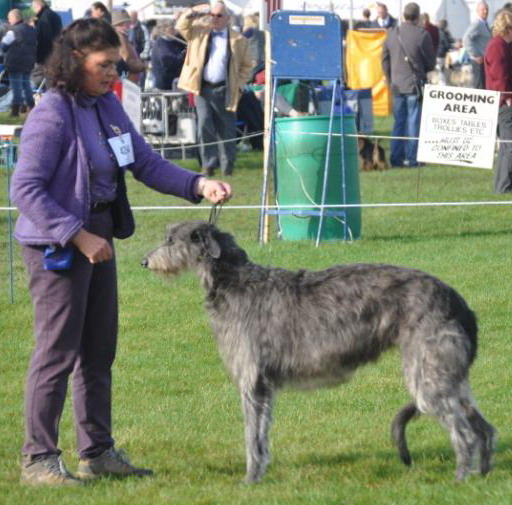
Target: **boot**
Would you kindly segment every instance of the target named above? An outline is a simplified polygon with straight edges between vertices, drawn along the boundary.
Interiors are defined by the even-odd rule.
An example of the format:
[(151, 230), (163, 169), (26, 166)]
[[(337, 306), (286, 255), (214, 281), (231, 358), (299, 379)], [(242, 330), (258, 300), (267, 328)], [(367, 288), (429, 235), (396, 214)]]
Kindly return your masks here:
[(59, 456), (53, 453), (52, 455), (36, 457), (24, 456), (23, 458), (21, 474), (21, 483), (29, 485), (71, 486), (81, 485), (83, 482), (73, 476), (68, 472)]
[(10, 117), (19, 117), (20, 113), (20, 105), (14, 105), (14, 103), (11, 107), (11, 110)]
[(139, 477), (150, 476), (154, 473), (152, 470), (136, 467), (131, 464), (126, 454), (123, 450), (117, 450), (112, 447), (108, 449), (100, 455), (91, 459), (80, 459), (77, 472), (77, 477), (84, 480), (92, 480), (103, 476), (120, 477), (125, 477), (134, 476)]

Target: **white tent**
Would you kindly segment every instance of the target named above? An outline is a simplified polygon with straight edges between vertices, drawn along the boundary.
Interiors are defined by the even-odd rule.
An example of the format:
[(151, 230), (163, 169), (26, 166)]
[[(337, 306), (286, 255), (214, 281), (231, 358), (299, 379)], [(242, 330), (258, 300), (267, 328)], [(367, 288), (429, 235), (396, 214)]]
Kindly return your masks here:
[(462, 38), (471, 21), (471, 15), (469, 7), (464, 0), (430, 0), (422, 5), (420, 1), (421, 8), (430, 15), (431, 23), (445, 18), (448, 22), (448, 28), (454, 38)]
[[(432, 22), (445, 18), (448, 22), (448, 27), (452, 34), (456, 38), (462, 38), (463, 33), (470, 23), (470, 12), (465, 0), (416, 0), (422, 11), (428, 13)], [(362, 19), (362, 10), (369, 7), (373, 14), (372, 18), (376, 18), (376, 2), (365, 0), (353, 0), (349, 2), (338, 0), (331, 1), (327, 0), (283, 0), (283, 9), (290, 10), (332, 10), (338, 14), (342, 19), (355, 20)], [(393, 17), (401, 18), (401, 13), (408, 0), (382, 0), (388, 7), (388, 11)]]
[[(113, 4), (115, 8), (122, 8), (138, 10), (141, 19), (150, 19), (161, 11), (156, 7), (165, 3), (157, 0), (114, 0)], [(82, 17), (87, 9), (91, 6), (93, 0), (52, 0), (52, 9), (59, 11), (64, 11), (71, 10), (74, 19)], [(236, 14), (240, 14), (248, 10), (252, 12), (259, 12), (262, 4), (263, 0), (226, 0), (225, 2)], [(169, 5), (176, 6), (186, 6), (190, 4), (194, 4), (201, 3), (200, 0), (172, 0)], [(209, 0), (204, 0), (207, 4)]]
[[(447, 19), (449, 28), (454, 38), (461, 38), (465, 30), (474, 16), (475, 5), (477, 0), (416, 0), (423, 11), (429, 14), (433, 22), (443, 19)], [(282, 0), (282, 8), (288, 10), (321, 10), (334, 11), (343, 19), (361, 19), (363, 8), (370, 8), (375, 16), (376, 0), (321, 0)], [(113, 0), (116, 7), (125, 6), (129, 8), (140, 9), (143, 19), (148, 19), (154, 15), (154, 5), (159, 2), (148, 0)], [(92, 2), (88, 0), (53, 0), (52, 7), (58, 10), (72, 9), (74, 18), (81, 17)], [(250, 11), (255, 13), (263, 8), (264, 0), (226, 0), (227, 5), (237, 13)], [(390, 14), (399, 18), (404, 5), (409, 0), (382, 0), (387, 4)], [(493, 13), (501, 0), (488, 0), (490, 11), (489, 21), (493, 19)], [(179, 4), (181, 0), (176, 0), (175, 5)]]

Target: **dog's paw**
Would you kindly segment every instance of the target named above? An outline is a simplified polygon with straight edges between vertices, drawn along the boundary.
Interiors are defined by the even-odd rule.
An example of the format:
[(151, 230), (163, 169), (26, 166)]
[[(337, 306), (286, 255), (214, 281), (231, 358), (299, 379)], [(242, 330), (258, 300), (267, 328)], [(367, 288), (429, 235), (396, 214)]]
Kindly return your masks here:
[(261, 482), (261, 475), (256, 475), (258, 476), (252, 475), (246, 475), (242, 481), (240, 482), (244, 485), (251, 485), (256, 484)]

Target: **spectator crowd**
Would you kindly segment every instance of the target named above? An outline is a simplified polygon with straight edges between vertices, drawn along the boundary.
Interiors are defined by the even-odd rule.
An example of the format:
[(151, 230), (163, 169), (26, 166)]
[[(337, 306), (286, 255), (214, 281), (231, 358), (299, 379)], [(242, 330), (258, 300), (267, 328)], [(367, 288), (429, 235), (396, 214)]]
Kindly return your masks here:
[[(199, 155), (202, 171), (210, 175), (217, 169), (229, 176), (234, 170), (237, 148), (232, 139), (237, 137), (237, 123), (243, 122), (248, 132), (261, 132), (263, 128), (263, 93), (265, 58), (265, 36), (259, 25), (259, 15), (233, 16), (222, 2), (204, 3), (190, 9), (178, 8), (167, 19), (141, 20), (136, 10), (116, 9), (111, 13), (102, 2), (94, 2), (83, 16), (105, 20), (113, 26), (121, 42), (121, 59), (116, 66), (119, 75), (137, 84), (142, 90), (187, 91), (192, 95), (197, 119), (198, 140), (202, 146)], [(434, 21), (413, 2), (406, 5), (399, 16), (390, 12), (384, 3), (376, 3), (373, 17), (369, 7), (363, 10), (362, 19), (353, 23), (356, 30), (387, 30), (387, 36), (383, 48), (382, 69), (393, 97), (394, 135), (399, 138), (418, 136), (422, 101), (417, 91), (426, 83), (459, 85), (456, 76), (461, 68), (465, 68), (468, 82), (463, 84), (479, 89), (501, 87), (500, 91), (510, 91), (508, 83), (497, 83), (495, 78), (486, 78), (486, 73), (493, 66), (486, 62), (487, 48), (494, 35), (488, 21), (489, 7), (485, 1), (478, 1), (474, 19), (460, 40), (455, 40), (445, 19)], [(5, 69), (12, 92), (11, 114), (15, 117), (34, 108), (33, 88), (45, 86), (45, 63), (62, 28), (59, 16), (42, 0), (32, 0), (33, 17), (25, 19), (17, 8), (9, 12), (8, 26), (1, 41)], [(396, 166), (416, 166), (416, 145), (413, 141), (393, 140), (391, 150), (391, 165)], [(278, 92), (274, 103), (276, 114), (298, 116), (311, 112), (311, 104), (288, 99)], [(252, 147), (261, 149), (261, 138), (251, 139)], [(512, 12), (511, 4), (505, 4), (501, 11)]]

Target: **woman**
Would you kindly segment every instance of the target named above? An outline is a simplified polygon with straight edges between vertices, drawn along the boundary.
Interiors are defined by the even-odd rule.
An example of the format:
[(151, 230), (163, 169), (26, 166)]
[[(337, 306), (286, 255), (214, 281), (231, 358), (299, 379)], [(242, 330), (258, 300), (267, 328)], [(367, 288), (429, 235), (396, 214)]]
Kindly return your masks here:
[(226, 201), (232, 193), (229, 184), (213, 181), (169, 163), (153, 152), (136, 131), (110, 89), (117, 76), (115, 65), (119, 58), (120, 41), (112, 27), (103, 21), (92, 19), (81, 19), (72, 23), (60, 36), (48, 65), (49, 90), (30, 114), (23, 129), (19, 158), (12, 182), (12, 197), (21, 214), (15, 227), (15, 236), (22, 245), (22, 253), (29, 276), (29, 285), (35, 313), (35, 332), (36, 342), (29, 369), (25, 398), (26, 429), (22, 463), (22, 481), (31, 484), (73, 485), (82, 483), (64, 468), (57, 445), (59, 422), (65, 401), (68, 378), (72, 372), (73, 404), (80, 461), (77, 474), (81, 479), (92, 479), (105, 475), (151, 475), (151, 471), (133, 466), (123, 454), (115, 448), (111, 432), (111, 369), (115, 354), (118, 329), (116, 271), (113, 237), (126, 238), (134, 232), (134, 222), (126, 195), (124, 171), (130, 169), (135, 178), (158, 191), (198, 202), (204, 197), (214, 203)]
[(500, 91), (500, 106), (498, 116), (498, 133), (501, 140), (498, 155), (498, 164), (496, 172), (494, 189), (495, 193), (505, 193), (512, 192), (512, 135), (512, 50), (510, 44), (512, 40), (512, 12), (503, 9), (496, 17), (493, 26), (493, 36), (487, 45), (484, 57), (484, 64), (486, 89)]
[(146, 63), (140, 58), (131, 42), (128, 40), (128, 34), (132, 21), (126, 10), (115, 10), (112, 15), (112, 25), (115, 29), (120, 40), (120, 54), (121, 58), (118, 63), (117, 68), (118, 73), (122, 76), (126, 76), (131, 81), (138, 84), (141, 78), (141, 74), (145, 72), (146, 68)]

